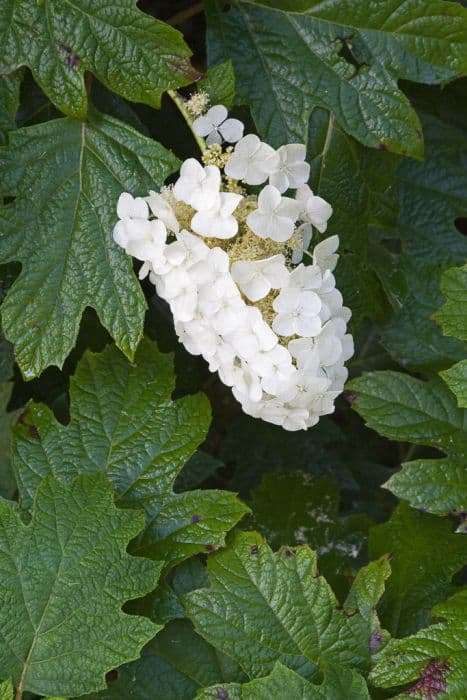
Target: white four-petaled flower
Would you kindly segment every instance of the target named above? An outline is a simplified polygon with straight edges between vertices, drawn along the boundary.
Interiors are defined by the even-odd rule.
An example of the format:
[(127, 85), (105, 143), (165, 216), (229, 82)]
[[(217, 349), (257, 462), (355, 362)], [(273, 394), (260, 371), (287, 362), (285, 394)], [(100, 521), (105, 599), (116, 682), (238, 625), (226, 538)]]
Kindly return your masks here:
[(189, 158), (182, 164), (179, 178), (175, 184), (173, 190), (174, 197), (192, 206), (195, 210), (200, 211), (208, 209), (212, 207), (218, 199), (221, 181), (221, 176), (219, 168), (213, 165), (208, 165), (204, 167), (194, 158)]
[(198, 117), (193, 123), (193, 129), (196, 134), (203, 137), (207, 137), (206, 142), (208, 146), (216, 144), (222, 144), (223, 140), (229, 143), (235, 143), (241, 139), (243, 135), (244, 125), (240, 120), (232, 118), (228, 118), (228, 111), (224, 105), (215, 105), (209, 109), (205, 115)]
[(290, 198), (281, 196), (280, 192), (272, 185), (267, 185), (260, 193), (258, 197), (258, 208), (247, 216), (247, 224), (255, 234), (262, 238), (269, 238), (277, 242), (285, 242), (294, 234), (295, 222), (298, 216), (299, 208), (298, 203), (294, 200)]
[(296, 195), (296, 199), (300, 206), (300, 219), (304, 222), (308, 223), (316, 227), (320, 233), (324, 233), (327, 227), (327, 223), (333, 212), (331, 205), (322, 198), (313, 194), (313, 192), (308, 185), (303, 185), (297, 189)]
[(221, 192), (211, 207), (197, 212), (193, 217), (191, 223), (192, 230), (197, 233), (206, 237), (213, 237), (221, 239), (226, 239), (234, 237), (238, 230), (238, 223), (236, 219), (232, 214), (243, 197), (242, 195), (228, 192)]
[(282, 336), (286, 336), (299, 335), (305, 337), (311, 337), (316, 335), (321, 330), (321, 321), (319, 315), (321, 308), (321, 300), (317, 293), (313, 291), (304, 291), (294, 288), (286, 288), (273, 300), (273, 309), (278, 313), (273, 321), (272, 327), (275, 332)]
[(249, 134), (241, 139), (237, 144), (225, 167), (225, 172), (228, 177), (238, 180), (241, 180), (250, 185), (258, 185), (264, 183), (273, 172), (277, 169), (279, 162), (279, 157), (276, 151), (270, 146), (260, 141), (259, 137), (253, 134)]
[(305, 162), (306, 152), (306, 148), (304, 144), (289, 144), (280, 147), (277, 151), (279, 158), (278, 168), (270, 175), (269, 180), (270, 184), (276, 187), (282, 193), (291, 188), (295, 189), (305, 184), (308, 180), (310, 173), (310, 165)]
[(271, 289), (279, 289), (287, 284), (289, 279), (289, 273), (285, 265), (285, 257), (281, 254), (280, 254), (261, 260), (247, 261), (238, 261), (233, 263), (231, 269), (231, 275), (241, 290), (249, 300), (255, 302), (264, 297), (269, 293)]

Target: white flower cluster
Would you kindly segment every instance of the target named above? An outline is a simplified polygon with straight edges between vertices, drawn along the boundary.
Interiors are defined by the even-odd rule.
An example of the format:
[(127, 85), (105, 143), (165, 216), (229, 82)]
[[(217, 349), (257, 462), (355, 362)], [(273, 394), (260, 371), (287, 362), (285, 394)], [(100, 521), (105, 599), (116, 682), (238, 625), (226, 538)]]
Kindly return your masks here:
[[(226, 107), (218, 104), (194, 121), (193, 130), (211, 145), (203, 154), (204, 165), (191, 157), (183, 163), (177, 183), (143, 199), (123, 192), (116, 207), (119, 219), (113, 233), (115, 241), (130, 254), (143, 262), (139, 277), (149, 276), (159, 296), (167, 301), (172, 312), (178, 337), (190, 353), (203, 356), (233, 393), (246, 413), (292, 430), (306, 429), (318, 422), (319, 416), (333, 412), (335, 399), (342, 390), (348, 374), (343, 363), (353, 355), (353, 342), (345, 327), (351, 315), (335, 286), (333, 271), (337, 263), (338, 236), (327, 238), (315, 246), (308, 265), (301, 262), (312, 236), (312, 227), (323, 233), (333, 209), (307, 186), (311, 166), (305, 162), (305, 145), (292, 143), (275, 150), (252, 133), (243, 137), (243, 123), (228, 118)], [(244, 185), (264, 185), (258, 195), (247, 191)], [(237, 143), (222, 151), (221, 142)], [(292, 188), (296, 196), (283, 196)]]

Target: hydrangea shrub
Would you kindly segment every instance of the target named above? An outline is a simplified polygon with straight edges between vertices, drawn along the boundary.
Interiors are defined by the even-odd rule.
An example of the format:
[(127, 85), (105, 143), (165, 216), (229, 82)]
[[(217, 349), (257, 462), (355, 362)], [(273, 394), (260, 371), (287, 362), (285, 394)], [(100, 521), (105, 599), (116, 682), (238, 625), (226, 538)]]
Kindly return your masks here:
[(294, 699), (365, 700), (371, 698), (463, 699), (467, 697), (466, 624), (467, 500), (466, 335), (467, 321), (467, 121), (462, 107), (467, 96), (467, 10), (462, 2), (397, 0), (235, 0), (115, 2), (0, 0), (0, 698), (89, 698), (95, 700)]

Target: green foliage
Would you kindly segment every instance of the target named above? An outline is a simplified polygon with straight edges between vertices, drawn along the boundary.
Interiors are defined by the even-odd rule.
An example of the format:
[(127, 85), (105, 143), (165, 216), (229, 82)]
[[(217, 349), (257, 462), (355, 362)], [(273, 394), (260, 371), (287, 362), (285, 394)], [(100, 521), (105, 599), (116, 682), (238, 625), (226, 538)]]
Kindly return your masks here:
[(126, 600), (143, 595), (154, 587), (162, 564), (129, 556), (125, 551), (128, 543), (144, 526), (144, 514), (129, 510), (118, 510), (113, 503), (113, 492), (102, 475), (81, 475), (69, 486), (62, 485), (52, 477), (45, 479), (38, 489), (31, 522), (25, 527), (12, 505), (0, 503), (0, 527), (1, 589), (0, 624), (1, 628), (0, 665), (2, 671), (12, 676), (19, 691), (29, 690), (36, 693), (78, 695), (103, 687), (105, 672), (137, 656), (141, 647), (155, 635), (159, 628), (147, 619), (123, 614), (120, 607)]
[(465, 696), (465, 682), (467, 671), (467, 649), (465, 635), (465, 612), (467, 601), (467, 591), (463, 590), (448, 600), (435, 606), (433, 610), (433, 615), (444, 620), (421, 630), (415, 635), (398, 640), (393, 640), (384, 648), (370, 676), (372, 682), (377, 686), (388, 688), (411, 683), (409, 696), (422, 699), (427, 697), (431, 689), (443, 694), (438, 696), (456, 700), (462, 700)]
[(453, 575), (463, 567), (467, 557), (467, 543), (463, 537), (453, 534), (449, 521), (441, 520), (433, 516), (412, 510), (407, 504), (401, 503), (393, 513), (389, 521), (370, 530), (369, 545), (370, 558), (375, 558), (387, 554), (391, 554), (391, 567), (392, 573), (386, 584), (386, 589), (379, 607), (379, 614), (383, 625), (395, 636), (407, 635), (429, 623), (429, 611), (434, 604), (449, 595), (453, 589), (451, 582)]
[(114, 487), (117, 501), (126, 507), (140, 507), (146, 511), (146, 529), (133, 545), (132, 550), (172, 564), (207, 548), (223, 546), (225, 534), (248, 510), (232, 493), (216, 491), (192, 491), (176, 494), (171, 490), (178, 473), (206, 434), (210, 420), (210, 406), (204, 395), (188, 396), (173, 402), (170, 397), (175, 384), (171, 356), (161, 354), (153, 341), (142, 341), (132, 366), (112, 345), (100, 354), (86, 353), (71, 381), (70, 423), (66, 426), (59, 424), (46, 406), (32, 405), (15, 431), (14, 462), (23, 507), (29, 507), (41, 479), (51, 473), (62, 480), (68, 480), (83, 472), (105, 472)]
[(11, 466), (10, 453), (10, 439), (11, 429), (19, 415), (19, 411), (6, 412), (11, 393), (12, 387), (12, 383), (6, 382), (0, 382), (0, 496), (4, 498), (12, 498), (16, 489), (16, 483)]
[(383, 148), (418, 157), (424, 153), (420, 123), (406, 96), (398, 89), (397, 80), (401, 78), (430, 83), (439, 82), (467, 69), (465, 39), (467, 28), (467, 12), (456, 4), (433, 0), (422, 5), (415, 0), (391, 0), (383, 4), (364, 0), (343, 3), (337, 0), (323, 4), (299, 0), (276, 0), (254, 3), (249, 0), (235, 0), (225, 12), (224, 0), (207, 0), (209, 56), (215, 62), (232, 57), (237, 81), (238, 100), (249, 104), (259, 132), (275, 146), (291, 141), (305, 142), (310, 111), (316, 106), (330, 109), (343, 129), (366, 145)]
[(448, 270), (443, 274), (441, 284), (441, 290), (446, 299), (444, 304), (432, 317), (438, 321), (442, 328), (445, 335), (454, 336), (463, 340), (467, 340), (467, 264), (460, 268), (455, 268)]
[[(457, 339), (444, 337), (440, 328), (431, 317), (443, 301), (440, 286), (442, 272), (447, 268), (464, 263), (467, 256), (467, 240), (455, 226), (455, 221), (467, 213), (467, 173), (465, 167), (467, 152), (467, 130), (450, 126), (447, 117), (443, 114), (444, 119), (430, 115), (422, 116), (426, 145), (425, 161), (418, 163), (404, 158), (398, 169), (397, 183), (399, 195), (400, 211), (396, 229), (389, 230), (387, 236), (401, 238), (403, 267), (408, 279), (408, 294), (401, 309), (382, 327), (382, 342), (397, 362), (407, 369), (440, 370), (465, 356), (465, 350)], [(440, 98), (441, 107), (449, 107), (449, 90), (446, 98)]]
[[(217, 685), (211, 688), (207, 688), (195, 697), (199, 700), (206, 700), (227, 697), (231, 700), (268, 700), (272, 698), (286, 697), (292, 700), (332, 700), (338, 697), (345, 697), (349, 700), (365, 700), (370, 698), (364, 679), (357, 673), (348, 669), (330, 666), (325, 670), (323, 683), (316, 685), (311, 683), (297, 673), (282, 664), (278, 661), (269, 675), (263, 678), (254, 680), (244, 684)], [(222, 691), (228, 693), (223, 695)]]
[(365, 618), (359, 613), (349, 616), (338, 608), (336, 599), (330, 587), (318, 571), (316, 557), (308, 547), (282, 548), (275, 554), (257, 533), (238, 533), (228, 549), (209, 558), (207, 567), (212, 587), (195, 591), (185, 598), (187, 612), (197, 631), (209, 642), (236, 660), (251, 679), (270, 673), (278, 660), (306, 677), (313, 677), (322, 664), (333, 664), (361, 670), (367, 669), (369, 662), (369, 631)]
[(232, 106), (235, 95), (235, 77), (232, 62), (229, 58), (227, 62), (210, 67), (207, 71), (202, 80), (197, 83), (198, 90), (208, 93), (211, 105), (222, 104), (228, 108)]
[(129, 697), (139, 700), (179, 700), (183, 698), (194, 698), (197, 690), (215, 683), (223, 683), (243, 679), (243, 674), (234, 662), (226, 656), (217, 651), (193, 630), (192, 626), (187, 620), (177, 620), (166, 626), (146, 647), (140, 659), (120, 669), (117, 679), (108, 683), (108, 689), (97, 696), (102, 700), (116, 700)]
[(132, 0), (115, 0), (110, 13), (108, 6), (93, 3), (86, 0), (47, 0), (32, 4), (26, 0), (1, 0), (0, 7), (3, 20), (0, 26), (0, 73), (9, 73), (12, 67), (27, 65), (31, 70), (34, 78), (53, 103), (67, 115), (79, 118), (86, 117), (87, 97), (84, 77), (85, 71), (90, 71), (111, 90), (135, 102), (144, 102), (158, 108), (162, 93), (169, 88), (174, 88), (190, 83), (196, 75), (189, 63), (190, 52), (179, 33), (165, 24), (154, 20), (138, 10)]
[[(91, 700), (363, 700), (409, 696), (422, 700), (465, 699), (467, 667), (465, 647), (467, 532), (467, 311), (467, 121), (463, 109), (467, 94), (467, 3), (444, 0), (207, 0), (203, 3), (67, 0), (0, 0), (0, 679), (0, 700), (87, 698)], [(291, 432), (239, 413), (239, 406), (202, 358), (189, 355), (177, 338), (170, 312), (147, 280), (137, 281), (130, 258), (113, 242), (117, 198), (123, 190), (140, 197), (172, 181), (182, 159), (200, 156), (182, 101), (197, 91), (207, 92), (211, 105), (224, 104), (254, 132), (277, 148), (290, 141), (306, 143), (312, 191), (332, 204), (333, 214), (324, 233), (313, 230), (313, 245), (332, 234), (340, 238), (337, 284), (349, 308), (356, 352), (348, 364), (351, 379), (334, 412), (308, 431)]]
[(404, 463), (402, 471), (394, 476), (384, 485), (396, 495), (407, 499), (416, 507), (435, 513), (444, 514), (450, 511), (463, 512), (467, 507), (467, 483), (465, 461), (467, 453), (467, 413), (456, 405), (455, 398), (443, 384), (437, 380), (425, 382), (405, 374), (387, 371), (369, 373), (349, 383), (348, 387), (356, 393), (356, 399), (352, 407), (365, 418), (367, 425), (390, 439), (409, 441), (416, 444), (431, 446), (446, 453), (446, 459), (425, 459)]
[(284, 545), (308, 544), (319, 556), (319, 569), (339, 596), (348, 586), (356, 574), (366, 552), (366, 536), (370, 520), (364, 515), (342, 516), (338, 514), (339, 506), (339, 491), (331, 480), (324, 478), (316, 478), (300, 472), (275, 472), (265, 477), (261, 485), (254, 491), (251, 505), (254, 516), (254, 523), (274, 549)]
[(81, 314), (88, 305), (96, 309), (101, 321), (127, 356), (132, 357), (141, 337), (145, 303), (136, 279), (130, 272), (130, 261), (113, 243), (111, 233), (115, 220), (115, 203), (122, 190), (140, 191), (161, 183), (177, 166), (177, 159), (158, 144), (144, 137), (126, 125), (112, 118), (93, 112), (87, 122), (64, 119), (18, 130), (11, 135), (9, 147), (0, 156), (0, 173), (4, 194), (17, 196), (14, 202), (0, 210), (0, 254), (5, 261), (21, 260), (22, 272), (10, 290), (2, 307), (3, 328), (8, 339), (15, 343), (16, 357), (25, 377), (35, 377), (50, 364), (61, 366), (76, 341)]

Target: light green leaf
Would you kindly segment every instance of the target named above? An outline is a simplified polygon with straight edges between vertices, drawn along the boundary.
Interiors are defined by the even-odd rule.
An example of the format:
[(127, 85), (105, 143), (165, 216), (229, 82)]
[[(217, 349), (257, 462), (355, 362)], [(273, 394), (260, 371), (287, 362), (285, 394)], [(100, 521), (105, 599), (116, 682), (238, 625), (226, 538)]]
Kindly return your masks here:
[(359, 674), (340, 666), (330, 665), (325, 670), (323, 683), (314, 685), (294, 671), (277, 661), (269, 676), (251, 681), (242, 685), (238, 684), (218, 685), (211, 688), (207, 688), (197, 694), (197, 700), (204, 700), (224, 698), (231, 700), (269, 700), (277, 698), (287, 698), (287, 700), (336, 700), (344, 697), (348, 700), (365, 700), (370, 698), (365, 681)]
[(381, 371), (368, 373), (348, 383), (347, 387), (357, 394), (352, 406), (365, 420), (368, 426), (389, 439), (430, 446), (461, 456), (467, 452), (467, 414), (458, 408), (451, 392), (440, 382), (433, 381), (427, 382), (414, 378), (409, 375), (391, 371)]
[(262, 483), (252, 494), (252, 509), (255, 528), (259, 529), (271, 546), (275, 549), (283, 545), (308, 544), (316, 552), (319, 562), (319, 569), (339, 597), (347, 592), (350, 583), (356, 574), (366, 555), (366, 537), (369, 525), (372, 521), (363, 515), (340, 516), (339, 512), (340, 493), (331, 479), (314, 477), (302, 472), (276, 472), (264, 477)]
[(7, 412), (7, 407), (10, 397), (13, 384), (8, 382), (0, 382), (0, 496), (9, 499), (13, 497), (16, 489), (16, 481), (11, 467), (10, 448), (10, 439), (11, 429), (20, 414), (20, 411)]
[(315, 554), (307, 547), (283, 548), (274, 554), (258, 533), (238, 533), (229, 548), (208, 558), (208, 572), (212, 587), (192, 592), (185, 597), (186, 610), (196, 629), (207, 641), (236, 660), (250, 678), (260, 677), (271, 672), (277, 660), (306, 677), (312, 677), (320, 664), (337, 664), (358, 670), (365, 669), (369, 662), (369, 633), (367, 623), (359, 613), (349, 617), (338, 609), (337, 601), (328, 584), (318, 573)]
[(422, 459), (402, 464), (402, 470), (393, 475), (384, 485), (396, 496), (409, 501), (413, 507), (428, 511), (435, 514), (444, 515), (450, 512), (461, 513), (467, 511), (467, 475), (465, 461), (449, 458), (444, 459)]
[(52, 477), (47, 478), (38, 489), (31, 522), (25, 527), (12, 506), (0, 502), (0, 556), (1, 562), (0, 633), (0, 665), (3, 672), (12, 676), (19, 693), (26, 690), (43, 695), (79, 695), (104, 687), (104, 674), (113, 668), (138, 656), (141, 648), (157, 633), (158, 627), (145, 618), (124, 614), (121, 609), (124, 601), (141, 596), (155, 587), (162, 564), (129, 556), (125, 551), (129, 542), (144, 526), (143, 514), (130, 510), (118, 510), (113, 503), (113, 493), (102, 475), (82, 475), (72, 484), (64, 486)]
[(455, 364), (451, 368), (440, 373), (442, 377), (456, 396), (459, 407), (463, 408), (467, 408), (467, 359)]
[(131, 272), (131, 261), (113, 241), (112, 230), (116, 220), (115, 207), (119, 195), (123, 190), (145, 195), (149, 188), (160, 186), (166, 177), (178, 167), (178, 160), (159, 144), (143, 136), (126, 124), (93, 111), (85, 124), (66, 118), (11, 132), (10, 147), (0, 151), (0, 174), (5, 195), (17, 196), (14, 202), (0, 210), (0, 255), (3, 261), (18, 260), (22, 263), (22, 271), (7, 295), (2, 307), (3, 330), (7, 338), (15, 343), (16, 357), (25, 377), (31, 379), (52, 363), (61, 366), (75, 343), (81, 315), (87, 305), (97, 310), (100, 321), (115, 339), (118, 346), (131, 359), (142, 335), (145, 304), (139, 283)]
[[(172, 356), (160, 353), (155, 343), (145, 340), (139, 346), (133, 366), (111, 345), (101, 354), (86, 353), (79, 364), (70, 386), (70, 423), (66, 426), (59, 424), (49, 409), (41, 405), (30, 405), (23, 424), (15, 429), (14, 460), (23, 507), (28, 508), (41, 479), (50, 472), (62, 480), (69, 480), (82, 471), (106, 473), (115, 490), (117, 502), (127, 506), (144, 508), (147, 516), (146, 528), (132, 549), (172, 564), (198, 552), (223, 546), (225, 534), (248, 510), (232, 493), (207, 490), (174, 494), (172, 488), (179, 471), (205, 437), (210, 423), (210, 406), (205, 396), (200, 394), (172, 401), (171, 396), (175, 384)], [(30, 432), (29, 425), (35, 425), (34, 436)]]
[(0, 700), (13, 700), (14, 694), (14, 690), (13, 685), (11, 679), (1, 682), (0, 683)]
[(434, 616), (446, 618), (443, 621), (421, 630), (414, 635), (403, 639), (390, 641), (382, 652), (377, 664), (370, 675), (371, 682), (378, 687), (388, 688), (404, 685), (409, 683), (413, 684), (404, 695), (422, 699), (429, 697), (444, 698), (451, 700), (464, 700), (466, 688), (467, 666), (467, 645), (465, 631), (465, 613), (467, 602), (467, 591), (463, 590), (447, 601), (436, 606), (433, 610)]
[(465, 462), (467, 451), (467, 412), (457, 407), (454, 397), (443, 384), (435, 380), (425, 382), (405, 374), (389, 371), (367, 373), (347, 385), (357, 397), (351, 406), (366, 420), (368, 426), (390, 439), (434, 447), (445, 452), (449, 458), (437, 460), (417, 460), (403, 464), (402, 471), (392, 476), (384, 486), (399, 497), (408, 500), (415, 507), (439, 514), (445, 514), (451, 511), (463, 512), (467, 506), (466, 499), (467, 472)]
[(205, 92), (209, 95), (211, 105), (222, 104), (229, 109), (232, 106), (235, 95), (235, 77), (232, 62), (230, 59), (223, 63), (209, 67), (203, 79), (197, 83), (197, 90)]
[(444, 334), (448, 336), (453, 336), (463, 340), (467, 340), (467, 264), (462, 267), (449, 269), (444, 272), (441, 279), (441, 290), (446, 300), (442, 307), (433, 314), (433, 318), (441, 325)]
[(87, 98), (84, 77), (85, 70), (91, 72), (111, 90), (134, 102), (142, 102), (158, 108), (163, 91), (191, 83), (197, 75), (189, 63), (190, 51), (178, 31), (138, 10), (132, 0), (115, 0), (110, 4), (94, 3), (89, 0), (46, 0), (31, 3), (27, 0), (1, 0), (0, 7), (3, 20), (0, 26), (0, 73), (8, 73), (22, 65), (27, 65), (31, 70), (35, 80), (55, 105), (67, 115), (82, 119), (87, 113)]
[(208, 23), (208, 45), (210, 61), (216, 63), (231, 57), (234, 65), (239, 101), (250, 105), (255, 122), (261, 135), (275, 146), (291, 141), (305, 142), (310, 111), (317, 106), (331, 110), (343, 129), (366, 145), (386, 148), (401, 153), (419, 157), (423, 154), (422, 136), (418, 119), (407, 98), (398, 88), (397, 79), (436, 83), (467, 70), (466, 48), (467, 12), (457, 4), (433, 0), (422, 5), (416, 0), (388, 0), (384, 2), (361, 0), (333, 0), (329, 2), (281, 0), (260, 3), (249, 0), (235, 0), (226, 7), (223, 0), (208, 0), (206, 4)]
[[(404, 158), (398, 170), (398, 182), (400, 209), (399, 223), (391, 234), (401, 238), (402, 250), (401, 260), (408, 279), (408, 292), (402, 307), (382, 329), (382, 344), (403, 367), (429, 371), (444, 369), (465, 357), (465, 350), (458, 340), (443, 336), (441, 328), (431, 317), (444, 301), (440, 289), (441, 273), (447, 268), (464, 263), (467, 258), (467, 239), (456, 229), (455, 220), (467, 213), (467, 172), (465, 165), (467, 154), (467, 131), (456, 128), (434, 116), (421, 115), (426, 143), (426, 158), (421, 164)], [(449, 108), (454, 99), (448, 88), (437, 97), (440, 112)]]
[(210, 645), (194, 632), (192, 625), (186, 620), (179, 620), (169, 623), (144, 650), (140, 659), (119, 669), (117, 679), (108, 683), (107, 690), (85, 700), (119, 700), (130, 697), (135, 700), (191, 700), (199, 689), (211, 684), (242, 680), (244, 676), (234, 661), (225, 656)]
[(429, 611), (434, 604), (451, 593), (453, 589), (451, 582), (452, 577), (465, 563), (467, 555), (467, 539), (451, 533), (451, 522), (411, 509), (407, 504), (401, 503), (386, 523), (370, 528), (369, 544), (370, 558), (376, 558), (388, 553), (392, 555), (391, 560), (392, 573), (386, 583), (386, 589), (379, 607), (379, 615), (383, 626), (389, 630), (394, 637), (409, 634), (430, 622)]
[(391, 574), (390, 560), (388, 555), (383, 555), (378, 560), (370, 562), (367, 566), (361, 568), (355, 578), (344, 605), (345, 609), (349, 611), (357, 609), (364, 618), (369, 619), (373, 619), (376, 606), (383, 595), (385, 590), (385, 583)]

